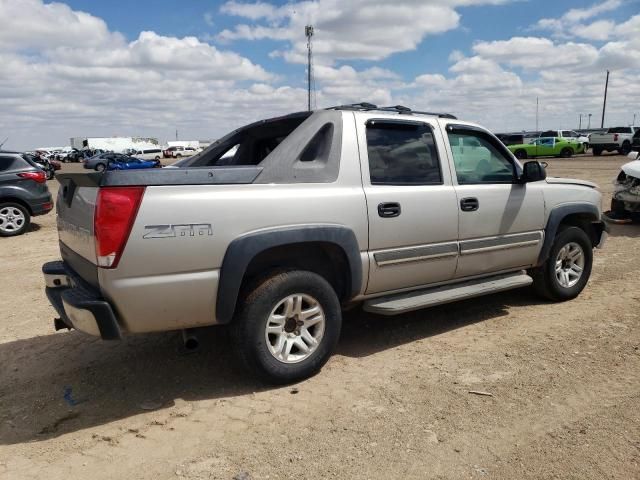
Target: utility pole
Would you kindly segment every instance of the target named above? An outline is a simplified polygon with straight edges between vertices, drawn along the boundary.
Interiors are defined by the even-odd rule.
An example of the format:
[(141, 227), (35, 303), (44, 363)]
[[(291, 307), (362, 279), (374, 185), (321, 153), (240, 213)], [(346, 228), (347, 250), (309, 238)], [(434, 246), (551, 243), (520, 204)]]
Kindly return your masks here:
[(579, 126), (578, 130), (581, 130), (582, 128), (582, 118), (583, 114), (581, 112), (579, 115)]
[(305, 35), (307, 38), (308, 60), (307, 69), (308, 97), (308, 111), (312, 111), (312, 101), (311, 97), (312, 91), (312, 37), (314, 33), (314, 27), (311, 25), (306, 25), (305, 28)]
[(607, 69), (606, 81), (605, 86), (604, 97), (602, 113), (601, 128), (604, 128), (604, 123), (606, 106), (607, 96), (608, 85), (609, 77), (610, 72)]
[(176, 129), (175, 132), (175, 140), (178, 141), (178, 129)]
[(590, 129), (590, 126), (592, 114), (590, 112), (588, 115), (588, 124), (587, 129)]
[(538, 133), (539, 129), (538, 127), (539, 123), (539, 100), (537, 96), (536, 98), (536, 133)]

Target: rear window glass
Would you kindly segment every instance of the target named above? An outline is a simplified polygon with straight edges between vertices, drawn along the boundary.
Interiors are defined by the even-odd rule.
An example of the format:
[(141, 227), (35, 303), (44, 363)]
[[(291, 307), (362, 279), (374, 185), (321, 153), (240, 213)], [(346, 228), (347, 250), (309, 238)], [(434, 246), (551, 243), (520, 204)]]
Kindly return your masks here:
[[(40, 168), (40, 166), (34, 162), (30, 156), (28, 155), (22, 155), (22, 158), (31, 166), (36, 168)], [(15, 166), (17, 166), (16, 164)]]
[(613, 127), (615, 128), (610, 128), (608, 129), (608, 133), (631, 133), (631, 129), (628, 127)]

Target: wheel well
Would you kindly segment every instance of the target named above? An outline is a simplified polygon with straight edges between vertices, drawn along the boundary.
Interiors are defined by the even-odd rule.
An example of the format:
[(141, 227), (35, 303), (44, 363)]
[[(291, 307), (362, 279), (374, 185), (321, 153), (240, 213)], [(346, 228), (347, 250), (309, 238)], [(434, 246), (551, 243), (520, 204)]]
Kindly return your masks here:
[(14, 203), (19, 204), (25, 208), (26, 208), (30, 215), (33, 215), (33, 212), (31, 208), (27, 203), (20, 199), (13, 197), (3, 197), (1, 198), (0, 199), (0, 204), (3, 203)]
[(583, 213), (573, 213), (575, 214), (570, 214), (563, 218), (558, 228), (558, 232), (559, 232), (566, 228), (573, 226), (582, 229), (589, 237), (594, 248), (599, 243), (599, 235), (593, 223), (593, 218), (591, 215)]
[(318, 274), (327, 280), (335, 290), (340, 300), (345, 299), (349, 292), (349, 287), (351, 283), (349, 264), (345, 252), (336, 244), (325, 242), (306, 242), (302, 243), (282, 245), (265, 250), (256, 255), (248, 265), (242, 280), (242, 288), (246, 287), (251, 281), (269, 270), (287, 268), (310, 271)]

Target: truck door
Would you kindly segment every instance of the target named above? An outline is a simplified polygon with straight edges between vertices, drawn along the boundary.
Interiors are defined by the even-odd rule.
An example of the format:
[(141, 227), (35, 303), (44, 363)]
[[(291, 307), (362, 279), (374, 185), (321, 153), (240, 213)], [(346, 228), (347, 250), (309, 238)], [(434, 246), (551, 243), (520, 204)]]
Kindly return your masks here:
[(356, 116), (361, 159), (363, 183), (367, 202), (369, 225), (369, 254), (370, 267), (367, 294), (409, 288), (448, 280), (454, 277), (458, 255), (458, 210), (442, 137), (437, 122), (429, 119), (409, 119), (381, 118), (371, 115)]
[[(459, 209), (459, 235), (460, 255), (455, 276), (461, 278), (528, 267), (536, 263), (543, 241), (544, 217), (544, 202), (541, 182), (522, 184), (517, 181), (518, 168), (512, 156), (497, 139), (487, 132), (475, 127), (461, 126), (449, 124), (446, 128), (453, 161), (455, 187)], [(481, 144), (484, 155), (475, 154), (473, 158), (465, 158), (454, 148), (462, 141), (469, 143), (475, 140)]]

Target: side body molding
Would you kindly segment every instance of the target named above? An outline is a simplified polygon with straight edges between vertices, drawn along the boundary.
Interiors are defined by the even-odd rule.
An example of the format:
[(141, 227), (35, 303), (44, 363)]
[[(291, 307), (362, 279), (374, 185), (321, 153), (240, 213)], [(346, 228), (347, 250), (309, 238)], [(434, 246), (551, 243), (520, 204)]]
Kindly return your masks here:
[(586, 203), (573, 203), (559, 206), (554, 208), (550, 213), (545, 230), (545, 236), (543, 245), (538, 260), (538, 265), (541, 265), (548, 257), (552, 247), (558, 228), (561, 223), (567, 216), (575, 214), (581, 214), (586, 216), (593, 222), (601, 221), (598, 209), (594, 204)]
[(220, 272), (220, 279), (217, 296), (216, 315), (217, 323), (223, 324), (231, 322), (234, 312), (243, 277), (252, 259), (260, 253), (271, 248), (294, 244), (317, 242), (328, 243), (336, 245), (344, 252), (349, 264), (350, 282), (349, 299), (359, 294), (362, 286), (362, 268), (358, 243), (353, 231), (345, 227), (333, 225), (313, 225), (258, 232), (246, 235), (236, 239), (229, 245), (224, 257)]

